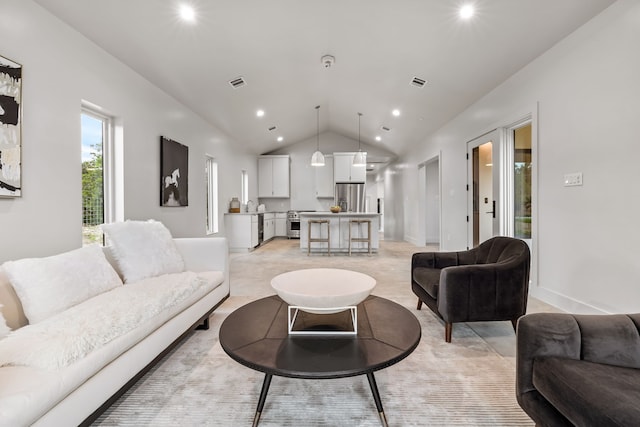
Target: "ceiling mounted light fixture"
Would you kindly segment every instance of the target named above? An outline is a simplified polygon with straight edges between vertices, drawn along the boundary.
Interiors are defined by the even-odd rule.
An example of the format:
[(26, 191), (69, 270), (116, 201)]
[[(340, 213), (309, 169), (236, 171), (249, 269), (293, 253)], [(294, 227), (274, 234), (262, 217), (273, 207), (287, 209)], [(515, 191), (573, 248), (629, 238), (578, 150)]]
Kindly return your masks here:
[(353, 165), (356, 166), (362, 166), (362, 167), (366, 166), (365, 154), (361, 150), (361, 137), (360, 139), (361, 119), (362, 113), (358, 113), (358, 151), (354, 156), (353, 161)]
[(320, 167), (325, 165), (325, 160), (324, 156), (319, 149), (319, 113), (320, 105), (315, 107), (317, 114), (317, 133), (316, 137), (317, 141), (317, 150), (313, 154), (311, 160), (311, 166)]

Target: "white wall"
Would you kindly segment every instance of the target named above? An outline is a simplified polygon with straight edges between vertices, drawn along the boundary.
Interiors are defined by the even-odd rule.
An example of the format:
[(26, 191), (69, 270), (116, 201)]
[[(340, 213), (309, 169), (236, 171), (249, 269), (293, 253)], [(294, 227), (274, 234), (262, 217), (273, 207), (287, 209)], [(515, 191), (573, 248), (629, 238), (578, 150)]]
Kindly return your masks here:
[[(537, 240), (533, 244), (538, 256), (538, 281), (531, 289), (532, 294), (569, 311), (584, 312), (640, 312), (640, 264), (637, 259), (640, 230), (637, 223), (640, 201), (636, 187), (639, 180), (640, 136), (635, 128), (640, 110), (640, 72), (640, 3), (634, 0), (621, 0), (524, 68), (414, 148), (387, 172), (402, 173), (401, 195), (394, 195), (395, 203), (402, 203), (402, 213), (408, 213), (404, 226), (404, 238), (412, 239), (411, 230), (418, 221), (415, 198), (406, 196), (415, 193), (417, 186), (417, 165), (441, 152), (443, 213), (442, 217), (443, 239), (441, 245), (444, 250), (458, 250), (466, 248), (466, 176), (465, 143), (498, 125), (504, 125), (528, 113), (537, 113), (534, 132), (538, 137), (537, 155), (538, 173)], [(563, 187), (563, 175), (570, 172), (583, 172), (585, 185), (579, 187)]]
[(366, 196), (368, 200), (367, 212), (376, 213), (377, 211), (377, 200), (379, 196), (378, 193), (378, 184), (376, 176), (371, 174), (367, 174), (366, 185)]
[[(238, 144), (63, 23), (30, 0), (2, 1), (0, 17), (0, 54), (23, 65), (23, 113), (22, 170), (23, 198), (0, 200), (0, 262), (23, 257), (46, 256), (81, 246), (80, 106), (83, 100), (99, 105), (117, 117), (123, 126), (124, 144), (124, 217), (134, 219), (152, 218), (163, 221), (176, 237), (205, 236), (205, 203), (204, 158), (207, 153), (218, 159), (220, 179), (220, 213), (226, 211), (231, 197), (240, 194), (240, 169), (247, 169), (253, 178), (251, 185), (254, 200), (257, 193), (256, 155), (238, 151)], [(163, 208), (159, 206), (159, 138), (161, 134), (189, 146), (189, 206), (182, 208)]]

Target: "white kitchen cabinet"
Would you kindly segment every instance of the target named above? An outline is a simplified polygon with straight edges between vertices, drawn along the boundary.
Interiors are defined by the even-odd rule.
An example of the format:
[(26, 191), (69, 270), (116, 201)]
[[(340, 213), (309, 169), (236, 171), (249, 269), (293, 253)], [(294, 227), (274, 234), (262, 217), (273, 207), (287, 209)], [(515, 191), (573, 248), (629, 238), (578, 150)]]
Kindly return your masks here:
[(275, 236), (280, 237), (287, 237), (287, 214), (283, 212), (284, 213), (275, 213)]
[(273, 162), (271, 158), (259, 157), (258, 160), (258, 197), (271, 197), (273, 193)]
[(325, 155), (325, 166), (318, 167), (314, 167), (315, 171), (315, 182), (316, 198), (334, 198), (334, 161), (332, 155)]
[(271, 156), (260, 156), (258, 159), (258, 197), (263, 198), (290, 198), (290, 192), (289, 155), (273, 155)]
[(225, 215), (225, 228), (230, 251), (250, 250), (258, 246), (258, 214), (235, 214), (229, 213)]
[(275, 236), (275, 213), (263, 213), (263, 241), (267, 241), (271, 239)]
[[(334, 182), (366, 182), (366, 166), (353, 166), (353, 158), (356, 153), (351, 152), (351, 153), (333, 153), (334, 171)], [(366, 160), (366, 153), (365, 158)]]

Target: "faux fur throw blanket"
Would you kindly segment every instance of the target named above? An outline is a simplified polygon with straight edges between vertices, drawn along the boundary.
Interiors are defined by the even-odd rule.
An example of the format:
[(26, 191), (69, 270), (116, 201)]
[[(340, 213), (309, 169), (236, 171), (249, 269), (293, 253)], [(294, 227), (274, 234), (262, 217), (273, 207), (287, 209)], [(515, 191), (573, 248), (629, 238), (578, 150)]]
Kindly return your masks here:
[(136, 328), (168, 308), (177, 305), (186, 299), (202, 286), (206, 286), (207, 282), (192, 272), (185, 272), (159, 276), (142, 280), (138, 282), (121, 286), (92, 298), (44, 321), (18, 329), (0, 341), (0, 366), (9, 365), (32, 366), (51, 370), (69, 365), (114, 339)]

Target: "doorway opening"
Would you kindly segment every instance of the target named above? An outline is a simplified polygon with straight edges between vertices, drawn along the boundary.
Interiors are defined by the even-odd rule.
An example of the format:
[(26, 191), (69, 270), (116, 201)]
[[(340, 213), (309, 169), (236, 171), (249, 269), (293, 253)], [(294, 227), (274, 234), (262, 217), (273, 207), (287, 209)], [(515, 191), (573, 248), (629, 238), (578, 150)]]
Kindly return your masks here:
[(493, 162), (492, 155), (493, 141), (489, 141), (485, 143), (473, 148), (472, 153), (473, 185), (473, 245), (474, 247), (493, 236), (493, 220), (496, 216), (495, 206), (496, 202), (493, 193)]
[(434, 245), (440, 245), (441, 239), (441, 184), (440, 155), (426, 161), (418, 166), (419, 192), (419, 205), (418, 209), (419, 221), (418, 233), (417, 237), (419, 245), (429, 246)]
[(468, 182), (467, 186), (468, 198), (468, 213), (467, 217), (468, 227), (468, 248), (475, 247), (492, 237), (501, 233), (501, 219), (500, 208), (501, 204), (499, 167), (500, 163), (500, 132), (495, 129), (473, 140), (468, 142), (467, 152), (468, 166)]

